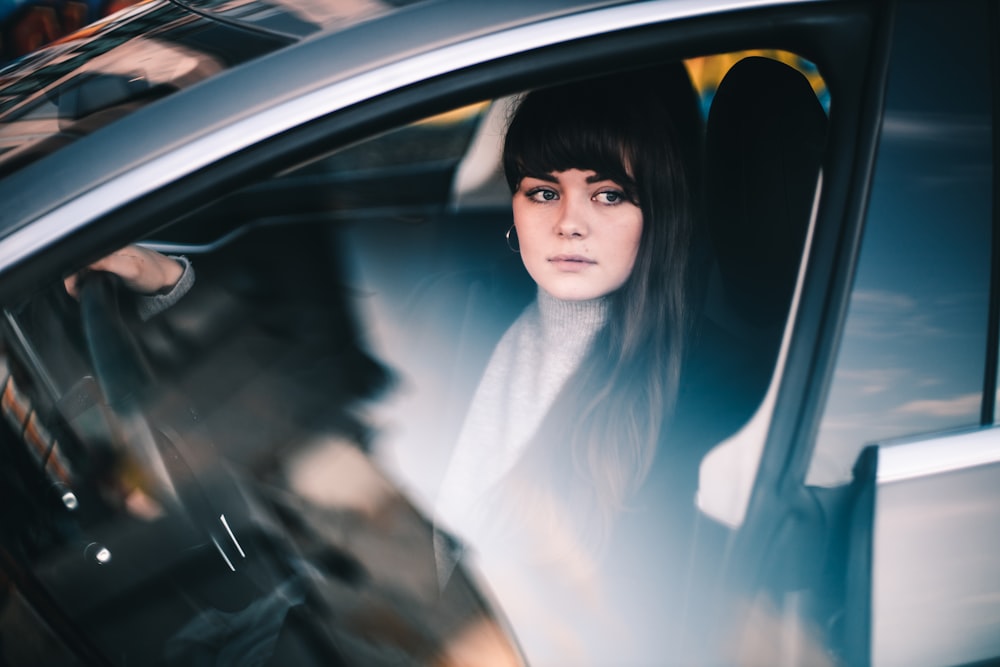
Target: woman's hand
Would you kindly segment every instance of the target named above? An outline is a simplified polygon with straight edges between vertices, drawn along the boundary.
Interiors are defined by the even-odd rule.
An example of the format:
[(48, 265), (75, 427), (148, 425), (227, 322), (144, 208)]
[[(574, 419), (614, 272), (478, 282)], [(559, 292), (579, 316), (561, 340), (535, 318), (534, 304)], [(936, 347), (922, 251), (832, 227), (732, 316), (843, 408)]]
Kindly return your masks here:
[[(147, 295), (156, 294), (171, 288), (179, 281), (183, 273), (183, 266), (175, 260), (154, 251), (131, 244), (89, 265), (85, 270), (104, 271), (118, 275), (129, 289), (135, 292)], [(78, 281), (82, 271), (68, 276), (64, 282), (67, 292), (74, 297), (78, 296)]]

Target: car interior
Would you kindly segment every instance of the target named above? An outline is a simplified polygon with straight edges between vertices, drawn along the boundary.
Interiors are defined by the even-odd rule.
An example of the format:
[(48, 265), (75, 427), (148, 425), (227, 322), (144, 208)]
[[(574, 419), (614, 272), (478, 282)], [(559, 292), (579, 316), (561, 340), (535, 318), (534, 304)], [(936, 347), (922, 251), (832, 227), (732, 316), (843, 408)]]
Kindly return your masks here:
[[(142, 240), (150, 248), (191, 259), (196, 286), (175, 305), (144, 323), (135, 316), (134, 297), (113, 280), (94, 275), (78, 302), (63, 290), (61, 276), (5, 316), (4, 416), (26, 444), (22, 463), (42, 470), (39, 480), (19, 482), (53, 497), (32, 536), (40, 577), (68, 601), (66, 613), (127, 655), (142, 655), (151, 642), (167, 664), (190, 663), (251, 630), (257, 641), (231, 647), (246, 659), (273, 649), (288, 664), (321, 663), (322, 653), (309, 647), (335, 645), (349, 664), (361, 657), (431, 656), (468, 626), (485, 627), (500, 652), (516, 652), (502, 637), (508, 622), (470, 570), (441, 589), (432, 543), (434, 499), (476, 378), (472, 364), (533, 296), (534, 285), (504, 239), (512, 220), (498, 152), (514, 96), (470, 105), (401, 127), (222, 196)], [(673, 578), (697, 570), (708, 579), (728, 553), (724, 543), (747, 504), (763, 443), (754, 418), (767, 409), (805, 255), (826, 144), (827, 115), (809, 62), (756, 52), (706, 57), (727, 75), (711, 81), (680, 61), (666, 79), (700, 204), (698, 232), (692, 249), (692, 333), (671, 433), (670, 471), (649, 478), (670, 487), (661, 497), (664, 528), (624, 527), (616, 557), (631, 558), (629, 539), (676, 539)], [(155, 564), (153, 572), (136, 565), (125, 578), (90, 568), (93, 558)], [(220, 583), (207, 574), (223, 566), (239, 576)], [(312, 617), (301, 610), (302, 600), (318, 601), (324, 613)], [(684, 642), (684, 623), (699, 622), (690, 608), (674, 632)], [(656, 568), (656, 553), (634, 561)]]

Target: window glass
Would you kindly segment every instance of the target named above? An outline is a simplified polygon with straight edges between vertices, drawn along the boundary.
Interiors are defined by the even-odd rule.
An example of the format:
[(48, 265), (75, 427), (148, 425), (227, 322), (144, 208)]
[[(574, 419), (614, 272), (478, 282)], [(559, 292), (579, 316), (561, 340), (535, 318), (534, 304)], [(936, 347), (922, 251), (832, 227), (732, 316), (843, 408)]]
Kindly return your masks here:
[(986, 3), (957, 2), (944, 13), (936, 2), (913, 2), (899, 5), (899, 27), (895, 33), (885, 112), (862, 249), (841, 348), (809, 478), (813, 484), (833, 485), (849, 481), (855, 458), (865, 444), (887, 438), (977, 424), (981, 413), (989, 297), (993, 167), (989, 43), (980, 27), (986, 24)]
[[(113, 662), (181, 664), (226, 655), (243, 665), (277, 654), (287, 664), (321, 664), (331, 649), (358, 665), (404, 656), (420, 661), (492, 652), (501, 664), (523, 648), (532, 664), (613, 664), (655, 662), (709, 636), (684, 630), (712, 625), (698, 610), (713, 589), (726, 535), (714, 525), (696, 529), (695, 489), (703, 454), (742, 427), (758, 407), (770, 381), (799, 265), (824, 146), (827, 116), (808, 78), (773, 59), (725, 57), (742, 86), (714, 89), (706, 123), (694, 63), (671, 63), (576, 86), (592, 96), (628, 76), (661, 77), (648, 130), (677, 143), (667, 193), (690, 187), (690, 237), (676, 244), (644, 218), (647, 204), (615, 150), (600, 155), (602, 172), (577, 174), (572, 163), (538, 171), (527, 156), (546, 136), (526, 135), (521, 188), (513, 198), (502, 173), (500, 149), (517, 98), (467, 106), (375, 137), (243, 189), (184, 217), (142, 246), (187, 259), (188, 292), (144, 297), (92, 282), (74, 299), (59, 278), (7, 314), (4, 335), (9, 347), (4, 413), (23, 446), (11, 459), (45, 500), (32, 524), (13, 528), (41, 583)], [(687, 312), (690, 319), (654, 320), (657, 336), (610, 326), (637, 266), (659, 285), (654, 311)], [(618, 267), (584, 298), (559, 281), (593, 265)], [(742, 120), (752, 114), (774, 121), (768, 134), (744, 152)], [(564, 200), (589, 212), (552, 220), (545, 212)], [(553, 239), (580, 242), (572, 250), (537, 251)], [(666, 260), (642, 252), (649, 238), (660, 239)], [(734, 151), (760, 168), (732, 170)], [(754, 199), (773, 185), (788, 199)], [(615, 357), (627, 344), (645, 347), (634, 357)], [(633, 265), (614, 264), (632, 248)], [(636, 450), (608, 445), (619, 436)], [(659, 347), (660, 333), (677, 345)]]

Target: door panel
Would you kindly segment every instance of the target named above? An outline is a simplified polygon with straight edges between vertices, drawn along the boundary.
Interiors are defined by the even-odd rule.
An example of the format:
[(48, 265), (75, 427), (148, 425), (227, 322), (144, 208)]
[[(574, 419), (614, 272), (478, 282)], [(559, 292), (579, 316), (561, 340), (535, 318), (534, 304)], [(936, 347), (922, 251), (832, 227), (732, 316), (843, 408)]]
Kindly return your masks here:
[[(872, 665), (959, 665), (1000, 657), (1000, 558), (1000, 450), (1000, 429), (990, 428), (921, 440), (878, 445), (877, 471), (871, 482), (875, 488), (872, 516), (859, 513), (855, 518), (856, 535), (862, 544), (868, 541), (865, 528), (870, 525), (870, 573), (863, 572), (865, 558), (848, 564), (854, 580), (870, 578), (870, 661)], [(868, 600), (856, 600), (847, 609), (863, 608)]]

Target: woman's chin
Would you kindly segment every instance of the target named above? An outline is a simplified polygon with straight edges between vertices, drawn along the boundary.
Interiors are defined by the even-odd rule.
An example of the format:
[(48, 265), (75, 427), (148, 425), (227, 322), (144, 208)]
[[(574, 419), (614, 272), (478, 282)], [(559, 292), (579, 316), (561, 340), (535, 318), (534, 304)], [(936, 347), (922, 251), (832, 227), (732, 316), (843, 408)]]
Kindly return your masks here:
[(551, 296), (559, 300), (566, 301), (586, 301), (596, 299), (610, 294), (612, 290), (607, 290), (591, 286), (558, 284), (552, 285), (540, 284), (540, 287)]

